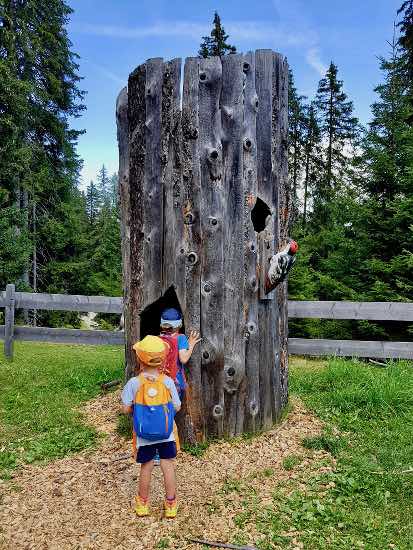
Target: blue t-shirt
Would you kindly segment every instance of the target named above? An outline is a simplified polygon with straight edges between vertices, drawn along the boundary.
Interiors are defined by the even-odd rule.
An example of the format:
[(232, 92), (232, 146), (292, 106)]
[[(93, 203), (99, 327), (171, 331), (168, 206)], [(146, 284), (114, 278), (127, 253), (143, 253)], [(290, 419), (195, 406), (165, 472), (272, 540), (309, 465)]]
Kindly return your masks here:
[[(180, 391), (184, 391), (187, 387), (187, 385), (184, 371), (184, 367), (179, 359), (179, 354), (178, 356), (178, 370), (176, 379), (178, 383)], [(189, 342), (187, 336), (184, 334), (178, 334), (178, 354), (180, 350), (189, 350)]]

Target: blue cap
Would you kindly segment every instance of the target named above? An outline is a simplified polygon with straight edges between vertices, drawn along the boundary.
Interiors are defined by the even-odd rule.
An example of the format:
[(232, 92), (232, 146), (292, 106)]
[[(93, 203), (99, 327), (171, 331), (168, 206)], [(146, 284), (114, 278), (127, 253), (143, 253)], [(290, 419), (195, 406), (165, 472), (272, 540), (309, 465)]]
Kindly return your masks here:
[(180, 313), (174, 308), (169, 308), (164, 311), (161, 316), (161, 326), (169, 326), (175, 329), (182, 327), (182, 317)]
[(182, 319), (182, 317), (178, 310), (174, 308), (169, 308), (165, 310), (164, 310), (161, 316), (163, 320), (168, 321), (177, 321)]

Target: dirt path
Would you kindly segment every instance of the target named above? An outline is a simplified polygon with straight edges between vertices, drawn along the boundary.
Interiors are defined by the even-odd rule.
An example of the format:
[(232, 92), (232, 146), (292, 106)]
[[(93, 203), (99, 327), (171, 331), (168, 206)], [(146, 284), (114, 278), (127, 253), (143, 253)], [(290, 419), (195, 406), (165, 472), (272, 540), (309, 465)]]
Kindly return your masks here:
[[(279, 482), (297, 474), (282, 468), (282, 460), (290, 454), (307, 456), (297, 469), (312, 469), (312, 462), (323, 456), (322, 452), (312, 453), (312, 459), (300, 444), (301, 438), (319, 433), (322, 423), (306, 411), (299, 402), (294, 402), (292, 410), (285, 421), (271, 431), (247, 441), (225, 442), (212, 445), (200, 459), (181, 453), (177, 462), (180, 512), (177, 521), (168, 522), (161, 517), (162, 489), (159, 468), (155, 469), (152, 491), (152, 517), (143, 519), (136, 518), (131, 507), (136, 488), (138, 467), (131, 459), (115, 460), (131, 450), (129, 443), (115, 433), (115, 429), (119, 398), (119, 391), (90, 402), (86, 408), (87, 418), (98, 430), (107, 434), (97, 450), (90, 450), (51, 463), (44, 467), (28, 466), (18, 472), (12, 481), (0, 484), (0, 547), (9, 550), (61, 550), (92, 549), (107, 550), (198, 549), (202, 547), (186, 541), (190, 537), (226, 541), (233, 540), (239, 531), (233, 519), (242, 507), (241, 496), (236, 490), (229, 492), (224, 488), (247, 480), (257, 504), (265, 505), (271, 501), (271, 495)], [(250, 544), (259, 542), (255, 527), (252, 523), (241, 531), (249, 540)]]

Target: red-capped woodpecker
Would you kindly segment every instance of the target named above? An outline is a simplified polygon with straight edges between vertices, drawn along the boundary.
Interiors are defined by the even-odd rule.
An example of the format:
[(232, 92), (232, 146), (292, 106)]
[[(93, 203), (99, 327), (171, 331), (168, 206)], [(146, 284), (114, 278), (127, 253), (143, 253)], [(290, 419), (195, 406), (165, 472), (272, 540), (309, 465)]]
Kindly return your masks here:
[(265, 293), (267, 294), (276, 288), (279, 284), (285, 280), (289, 272), (293, 266), (296, 260), (295, 255), (298, 249), (298, 245), (296, 241), (292, 240), (289, 243), (269, 260), (270, 264), (265, 281)]

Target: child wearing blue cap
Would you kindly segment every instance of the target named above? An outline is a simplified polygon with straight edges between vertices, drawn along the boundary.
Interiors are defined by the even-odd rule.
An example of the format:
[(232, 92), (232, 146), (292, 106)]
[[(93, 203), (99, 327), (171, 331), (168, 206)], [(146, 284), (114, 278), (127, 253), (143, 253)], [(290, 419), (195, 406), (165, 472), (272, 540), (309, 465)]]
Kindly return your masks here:
[(190, 359), (196, 344), (201, 341), (200, 334), (196, 331), (191, 331), (189, 338), (184, 334), (179, 333), (182, 326), (182, 315), (176, 308), (169, 308), (164, 310), (161, 316), (160, 337), (169, 344), (171, 351), (170, 356), (177, 365), (169, 365), (169, 374), (175, 381), (180, 398), (182, 401), (187, 385), (184, 370), (184, 366)]

